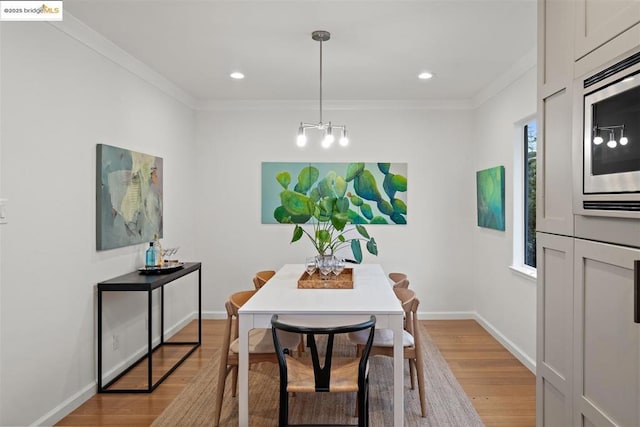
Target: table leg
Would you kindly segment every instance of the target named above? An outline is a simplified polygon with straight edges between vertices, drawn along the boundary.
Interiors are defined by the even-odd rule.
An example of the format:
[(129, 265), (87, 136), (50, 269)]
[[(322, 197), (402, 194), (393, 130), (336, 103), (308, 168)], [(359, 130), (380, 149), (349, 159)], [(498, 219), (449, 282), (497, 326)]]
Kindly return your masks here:
[(239, 364), (238, 369), (239, 395), (238, 399), (239, 409), (239, 427), (249, 427), (249, 413), (248, 390), (248, 372), (249, 368), (248, 359), (249, 354), (248, 343), (248, 339), (249, 331), (253, 322), (253, 315), (247, 314), (239, 314)]
[(394, 402), (393, 406), (394, 412), (394, 426), (399, 427), (404, 427), (404, 422), (403, 418), (404, 412), (404, 407), (403, 398), (404, 386), (403, 382), (404, 378), (403, 371), (404, 371), (403, 344), (403, 316), (390, 316), (391, 327), (394, 332), (394, 388)]
[(148, 372), (148, 392), (152, 391), (153, 384), (152, 379), (152, 349), (153, 351), (152, 342), (152, 331), (153, 327), (152, 314), (152, 292), (150, 289), (148, 292), (148, 346), (147, 350)]
[(102, 291), (98, 290), (98, 299), (97, 303), (98, 307), (98, 316), (97, 320), (98, 336), (97, 344), (98, 362), (97, 372), (98, 388), (98, 392), (103, 392), (102, 367)]

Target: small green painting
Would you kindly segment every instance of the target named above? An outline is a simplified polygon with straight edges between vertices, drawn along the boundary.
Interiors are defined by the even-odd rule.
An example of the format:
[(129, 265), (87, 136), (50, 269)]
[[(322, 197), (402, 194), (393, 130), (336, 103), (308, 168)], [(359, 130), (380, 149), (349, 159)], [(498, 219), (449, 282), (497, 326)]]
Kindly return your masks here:
[(504, 165), (491, 168), (476, 172), (477, 184), (477, 226), (505, 231), (505, 184), (504, 180), (505, 172)]
[(262, 162), (262, 224), (288, 223), (303, 224), (310, 220), (315, 214), (309, 210), (309, 201), (315, 202), (325, 198), (336, 198), (346, 213), (349, 224), (407, 224), (407, 163), (309, 163), (287, 162)]

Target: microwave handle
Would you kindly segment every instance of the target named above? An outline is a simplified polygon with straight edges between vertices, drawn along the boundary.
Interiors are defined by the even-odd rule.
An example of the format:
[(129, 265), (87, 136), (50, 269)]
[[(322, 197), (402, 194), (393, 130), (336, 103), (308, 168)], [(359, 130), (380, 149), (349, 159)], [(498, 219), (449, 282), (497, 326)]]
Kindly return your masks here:
[(635, 260), (634, 263), (634, 323), (640, 323), (640, 260)]

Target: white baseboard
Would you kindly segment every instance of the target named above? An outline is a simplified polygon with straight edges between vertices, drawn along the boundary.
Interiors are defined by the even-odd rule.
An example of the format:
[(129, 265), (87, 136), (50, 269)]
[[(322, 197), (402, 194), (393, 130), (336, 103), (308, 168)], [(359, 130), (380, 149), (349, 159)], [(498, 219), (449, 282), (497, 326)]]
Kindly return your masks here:
[(226, 319), (228, 314), (224, 311), (203, 311), (202, 314), (202, 318), (204, 319), (211, 320), (215, 320)]
[(52, 426), (92, 397), (96, 394), (97, 382), (94, 381), (72, 396), (64, 401), (37, 420), (30, 424), (33, 426)]
[[(40, 418), (31, 424), (35, 426), (52, 426), (92, 397), (97, 393), (97, 379), (81, 389), (80, 391), (69, 398)], [(126, 359), (114, 367), (104, 374), (104, 383), (107, 383), (117, 376), (120, 372), (144, 355), (147, 351), (146, 345), (136, 351)], [(189, 314), (172, 326), (164, 331), (165, 340), (170, 338), (190, 322), (197, 318), (197, 311)], [(153, 346), (157, 345), (160, 340), (159, 336), (152, 341)]]
[(488, 321), (476, 312), (474, 317), (477, 322), (499, 342), (535, 375), (536, 373), (536, 361), (523, 352), (521, 349), (499, 331)]
[(459, 312), (418, 312), (418, 318), (421, 320), (456, 320), (473, 319), (475, 320), (476, 316), (476, 312), (470, 312), (463, 311)]

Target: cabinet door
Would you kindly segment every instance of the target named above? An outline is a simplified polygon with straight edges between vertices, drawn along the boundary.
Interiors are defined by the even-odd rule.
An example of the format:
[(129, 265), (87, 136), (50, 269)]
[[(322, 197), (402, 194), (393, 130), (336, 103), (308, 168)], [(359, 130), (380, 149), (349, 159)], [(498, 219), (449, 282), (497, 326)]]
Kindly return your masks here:
[(543, 232), (565, 235), (572, 235), (574, 227), (573, 204), (571, 196), (573, 192), (572, 179), (572, 141), (571, 137), (572, 123), (572, 93), (569, 87), (540, 100), (538, 104), (538, 112), (540, 120), (538, 131), (538, 141), (537, 198), (537, 229)]
[(636, 0), (579, 0), (576, 4), (576, 27), (575, 50), (575, 60), (579, 59), (629, 29), (640, 21), (640, 1)]
[(571, 425), (572, 409), (572, 374), (573, 294), (573, 248), (574, 238), (542, 233), (537, 233), (537, 277), (538, 283), (537, 306), (537, 322), (536, 413), (537, 427), (563, 427)]
[(640, 250), (577, 239), (575, 243), (574, 328), (574, 426), (640, 426), (640, 324), (634, 323), (634, 260), (640, 259)]

